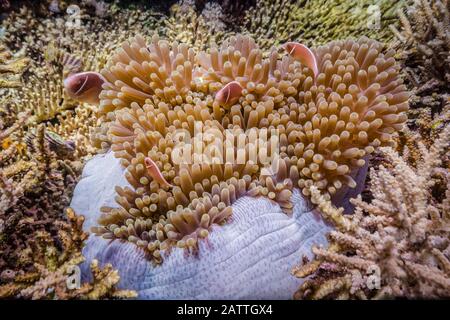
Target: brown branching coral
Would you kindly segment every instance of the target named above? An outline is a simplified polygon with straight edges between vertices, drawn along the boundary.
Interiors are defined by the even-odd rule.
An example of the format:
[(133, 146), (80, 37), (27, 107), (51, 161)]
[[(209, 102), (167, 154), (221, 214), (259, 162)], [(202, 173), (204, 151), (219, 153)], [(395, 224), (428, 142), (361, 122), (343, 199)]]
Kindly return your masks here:
[[(116, 187), (118, 208), (105, 208), (95, 232), (109, 239), (126, 239), (149, 251), (156, 260), (160, 260), (160, 250), (174, 244), (183, 247), (195, 247), (198, 238), (206, 237), (211, 225), (223, 223), (231, 214), (230, 205), (242, 195), (262, 195), (279, 202), (288, 214), (291, 208), (289, 201), (292, 187), (299, 187), (306, 196), (314, 185), (328, 199), (344, 186), (353, 188), (356, 184), (352, 176), (365, 162), (364, 157), (372, 153), (375, 147), (389, 143), (393, 132), (400, 129), (406, 117), (408, 94), (397, 75), (398, 71), (392, 52), (382, 53), (382, 45), (375, 41), (366, 39), (333, 42), (316, 50), (318, 74), (288, 55), (280, 56), (275, 49), (266, 55), (251, 38), (239, 35), (226, 40), (220, 47), (213, 46), (208, 53), (195, 51), (184, 44), (172, 43), (153, 37), (148, 46), (143, 37), (136, 37), (125, 43), (102, 72), (107, 81), (100, 96), (99, 116), (108, 129), (108, 139), (116, 156), (127, 169), (126, 178), (132, 187)], [(194, 138), (194, 149), (199, 126), (206, 138), (199, 141), (202, 150), (214, 149), (215, 138), (247, 132), (244, 149), (240, 150), (236, 140), (232, 140), (228, 146), (241, 162), (212, 162), (205, 159), (191, 162), (177, 163), (173, 157), (181, 148), (188, 153), (192, 143), (178, 144), (180, 131)], [(272, 161), (278, 171), (262, 172), (266, 164), (260, 159), (252, 162), (250, 157), (257, 149), (248, 138), (260, 133), (270, 140), (275, 137), (279, 143), (279, 155)], [(239, 90), (226, 91), (234, 98), (220, 101), (218, 90), (228, 90), (230, 83)], [(156, 164), (151, 172), (146, 170), (146, 157)], [(169, 183), (162, 183), (154, 177), (159, 174)], [(212, 158), (225, 155), (212, 152)], [(275, 151), (271, 146), (265, 146), (266, 150)]]
[[(109, 265), (100, 268), (94, 263), (91, 267), (93, 274), (93, 282), (83, 284), (77, 289), (72, 289), (67, 284), (71, 268), (85, 261), (80, 252), (87, 234), (82, 231), (83, 217), (78, 217), (69, 208), (66, 215), (63, 214), (70, 201), (72, 191), (83, 166), (79, 160), (90, 152), (87, 140), (89, 126), (93, 124), (92, 110), (85, 108), (77, 108), (75, 118), (70, 112), (59, 116), (60, 124), (47, 125), (51, 130), (46, 129), (44, 124), (36, 127), (29, 119), (29, 113), (24, 112), (17, 114), (6, 103), (1, 110), (0, 137), (0, 298), (61, 299), (129, 298), (135, 296), (135, 292), (118, 290), (115, 287), (119, 280), (118, 272)], [(82, 125), (77, 121), (84, 121)]]
[(63, 80), (62, 75), (48, 70), (49, 77), (50, 81), (42, 81), (41, 77), (31, 76), (29, 79), (29, 84), (22, 87), (15, 100), (11, 104), (16, 113), (32, 110), (32, 119), (29, 120), (30, 123), (35, 122), (40, 122), (53, 119), (64, 110), (75, 108), (79, 103), (69, 98), (65, 92), (63, 85)]
[[(39, 57), (43, 58), (45, 52), (49, 46), (80, 57), (88, 70), (99, 70), (108, 58), (109, 54), (126, 39), (137, 32), (144, 33), (151, 30), (155, 20), (153, 11), (140, 12), (126, 9), (118, 9), (114, 11), (114, 17), (107, 17), (101, 18), (89, 15), (91, 11), (82, 9), (73, 16), (67, 12), (63, 12), (57, 17), (41, 16), (25, 5), (19, 10), (13, 12), (1, 23), (5, 29), (4, 39), (11, 48), (20, 49), (24, 44), (28, 56), (35, 61), (39, 61)], [(47, 51), (46, 55), (53, 54)], [(95, 48), (91, 45), (95, 43)]]
[(15, 269), (18, 265), (22, 253), (26, 248), (31, 235), (37, 232), (44, 231), (56, 235), (58, 228), (53, 222), (59, 219), (64, 209), (69, 203), (71, 193), (74, 187), (81, 169), (81, 165), (78, 161), (66, 160), (57, 157), (57, 153), (51, 150), (51, 141), (47, 138), (44, 127), (40, 126), (35, 133), (35, 137), (29, 140), (29, 146), (25, 146), (25, 151), (22, 156), (16, 151), (23, 142), (19, 141), (11, 144), (8, 148), (1, 151), (2, 165), (0, 169), (2, 194), (0, 216), (3, 226), (1, 234), (0, 249), (1, 253), (0, 267)]
[[(430, 108), (424, 108), (416, 109), (417, 115), (408, 119), (408, 126), (399, 134), (397, 148), (402, 157), (410, 164), (415, 165), (422, 161), (422, 157), (419, 146), (419, 142), (426, 146), (425, 147), (430, 148), (442, 132), (450, 123), (450, 102), (443, 107), (442, 113), (435, 113), (433, 116)], [(450, 168), (450, 159), (447, 157), (442, 157), (442, 168)]]
[(58, 135), (67, 142), (72, 142), (75, 149), (72, 156), (76, 159), (80, 159), (95, 154), (98, 150), (92, 145), (89, 137), (96, 124), (95, 112), (95, 108), (87, 104), (83, 104), (75, 109), (65, 111), (58, 115), (56, 124), (50, 123), (46, 125), (48, 131), (56, 133)]
[(81, 254), (81, 247), (88, 234), (82, 231), (83, 217), (75, 215), (72, 209), (67, 209), (67, 220), (57, 220), (53, 223), (58, 226), (58, 235), (55, 237), (45, 231), (37, 232), (22, 256), (22, 259), (32, 262), (32, 269), (28, 271), (5, 269), (0, 273), (0, 298), (49, 299), (89, 299), (112, 298), (131, 298), (136, 296), (134, 292), (126, 290), (117, 290), (115, 286), (120, 278), (117, 271), (112, 269), (111, 265), (106, 265), (101, 269), (95, 260), (90, 264), (94, 281), (72, 286), (73, 269), (84, 260)]
[[(362, 201), (361, 197), (352, 200), (356, 208), (354, 216), (344, 216), (335, 209), (330, 208), (339, 219), (337, 229), (329, 234), (330, 245), (328, 249), (313, 248), (315, 259), (294, 269), (293, 274), (302, 278), (309, 276), (296, 293), (295, 298), (311, 298), (315, 299), (340, 297), (353, 298), (441, 298), (450, 296), (449, 254), (450, 250), (449, 233), (449, 189), (449, 170), (441, 167), (441, 156), (448, 157), (450, 137), (450, 126), (447, 125), (433, 145), (429, 149), (419, 142), (422, 161), (413, 168), (391, 148), (380, 148), (390, 165), (371, 170), (371, 190), (374, 199), (369, 203)], [(441, 188), (440, 192), (433, 192), (437, 188)]]
[(415, 0), (413, 4), (403, 11), (399, 11), (399, 15), (402, 26), (400, 31), (392, 25), (392, 29), (398, 40), (394, 46), (398, 51), (403, 67), (407, 85), (412, 89), (413, 96), (411, 100), (412, 112), (419, 108), (430, 108), (433, 114), (441, 112), (444, 105), (448, 104), (449, 98), (450, 66), (449, 52), (450, 48), (450, 36), (448, 31), (450, 27), (450, 3), (445, 0)]
[[(75, 145), (74, 157), (78, 158), (88, 156), (97, 152), (100, 145), (91, 144), (89, 139), (92, 129), (95, 125), (95, 118), (90, 116), (93, 114), (92, 106), (78, 103), (69, 97), (63, 85), (63, 80), (71, 73), (86, 69), (100, 71), (115, 48), (132, 34), (152, 29), (148, 28), (152, 22), (152, 12), (139, 13), (135, 10), (119, 9), (115, 10), (114, 18), (107, 16), (100, 18), (87, 15), (86, 11), (82, 8), (76, 20), (71, 20), (71, 16), (62, 12), (54, 14), (58, 17), (41, 15), (27, 7), (23, 7), (19, 10), (14, 11), (2, 22), (5, 32), (5, 40), (12, 48), (18, 48), (24, 46), (24, 50), (31, 59), (30, 67), (24, 75), (23, 85), (9, 99), (2, 102), (7, 114), (16, 114), (27, 111), (30, 115), (25, 124), (32, 128), (37, 123), (45, 122), (49, 129), (47, 136), (53, 132), (58, 134), (66, 141), (72, 141)], [(96, 42), (96, 46), (91, 45)]]

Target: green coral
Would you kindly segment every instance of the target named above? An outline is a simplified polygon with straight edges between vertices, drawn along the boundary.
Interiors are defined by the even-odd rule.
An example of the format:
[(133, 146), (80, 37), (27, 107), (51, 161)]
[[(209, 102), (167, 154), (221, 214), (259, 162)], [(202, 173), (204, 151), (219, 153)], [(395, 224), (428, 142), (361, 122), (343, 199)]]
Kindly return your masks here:
[[(304, 0), (257, 0), (255, 7), (247, 10), (241, 32), (251, 34), (264, 49), (273, 46), (277, 46), (291, 40), (299, 41), (311, 46), (317, 46), (333, 40), (364, 35), (380, 41), (390, 41), (394, 36), (387, 26), (397, 23), (396, 11), (405, 1), (382, 0), (378, 1), (364, 0), (355, 1), (339, 0), (316, 0), (312, 1)], [(377, 25), (377, 9), (379, 9), (379, 25)]]

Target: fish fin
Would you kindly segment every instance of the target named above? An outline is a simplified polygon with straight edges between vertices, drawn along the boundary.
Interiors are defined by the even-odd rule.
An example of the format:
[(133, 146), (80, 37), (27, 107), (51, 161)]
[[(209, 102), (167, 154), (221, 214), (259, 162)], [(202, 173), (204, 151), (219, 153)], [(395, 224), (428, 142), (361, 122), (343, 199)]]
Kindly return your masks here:
[(63, 52), (60, 57), (59, 62), (63, 65), (64, 69), (64, 73), (68, 75), (68, 76), (79, 72), (82, 70), (83, 64), (82, 60), (77, 56), (70, 54), (66, 52)]

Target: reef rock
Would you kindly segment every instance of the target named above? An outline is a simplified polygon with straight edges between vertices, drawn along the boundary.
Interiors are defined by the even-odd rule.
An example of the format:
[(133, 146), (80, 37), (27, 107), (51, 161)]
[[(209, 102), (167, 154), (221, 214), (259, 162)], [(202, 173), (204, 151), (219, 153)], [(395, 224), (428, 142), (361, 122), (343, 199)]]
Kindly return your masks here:
[[(326, 245), (326, 233), (331, 229), (322, 219), (319, 213), (312, 209), (307, 201), (295, 190), (292, 201), (294, 206), (292, 215), (286, 215), (278, 205), (264, 198), (241, 197), (232, 206), (233, 211), (232, 218), (224, 226), (213, 226), (208, 238), (200, 241), (195, 252), (175, 247), (162, 252), (164, 262), (159, 266), (146, 257), (145, 252), (132, 243), (118, 240), (107, 240), (91, 234), (83, 251), (87, 261), (82, 265), (82, 273), (85, 280), (90, 276), (89, 263), (94, 259), (98, 259), (101, 264), (110, 263), (119, 270), (121, 279), (118, 287), (136, 290), (140, 299), (290, 299), (302, 281), (291, 275), (291, 270), (301, 259), (304, 254), (311, 258), (311, 245), (316, 244)], [(129, 185), (124, 176), (124, 169), (109, 151), (107, 154), (97, 156), (88, 162), (83, 172), (82, 177), (75, 190), (71, 206), (76, 211), (86, 216), (84, 227), (88, 230), (95, 225), (102, 206), (117, 206), (114, 200), (115, 194), (114, 187)]]

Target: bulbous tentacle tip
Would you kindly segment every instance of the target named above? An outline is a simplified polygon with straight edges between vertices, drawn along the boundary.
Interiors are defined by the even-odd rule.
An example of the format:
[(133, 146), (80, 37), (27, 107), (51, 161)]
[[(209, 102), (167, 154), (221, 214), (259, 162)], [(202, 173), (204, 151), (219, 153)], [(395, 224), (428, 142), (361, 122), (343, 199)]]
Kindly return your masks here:
[(106, 80), (100, 73), (96, 72), (82, 72), (69, 75), (64, 81), (64, 85), (66, 92), (68, 96), (78, 101), (93, 104), (97, 104), (101, 101), (99, 97), (102, 90), (102, 87)]
[(296, 42), (288, 42), (283, 46), (290, 56), (299, 61), (306, 66), (312, 70), (315, 78), (319, 74), (317, 60), (314, 54), (311, 49), (304, 45)]
[(168, 183), (162, 174), (157, 165), (150, 157), (146, 157), (144, 160), (147, 171), (150, 176), (161, 185), (161, 186), (170, 188), (174, 186), (169, 183)]
[(233, 104), (237, 102), (242, 94), (243, 88), (240, 84), (240, 83), (236, 81), (232, 81), (227, 84), (215, 94), (215, 101), (217, 101), (220, 105), (224, 106), (228, 106)]

